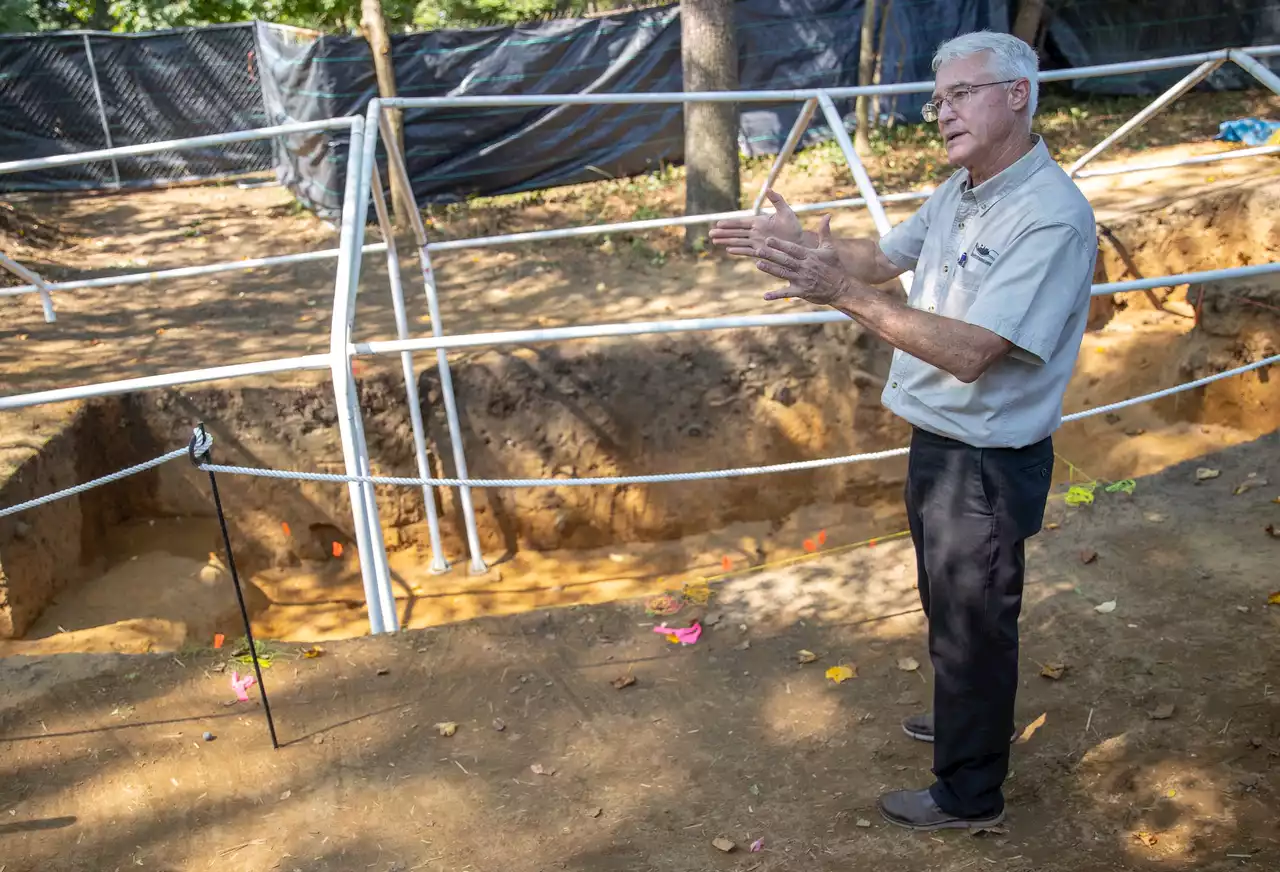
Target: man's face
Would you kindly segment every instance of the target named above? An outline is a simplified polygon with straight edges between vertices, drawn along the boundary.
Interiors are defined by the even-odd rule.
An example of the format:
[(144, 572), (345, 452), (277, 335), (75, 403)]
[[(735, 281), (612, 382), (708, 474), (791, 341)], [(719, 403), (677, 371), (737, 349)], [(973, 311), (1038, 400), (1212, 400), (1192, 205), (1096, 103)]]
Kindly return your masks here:
[(938, 108), (938, 125), (950, 161), (953, 165), (969, 167), (981, 163), (994, 148), (1006, 140), (1017, 120), (1014, 104), (1021, 108), (1026, 99), (1019, 99), (1025, 86), (1012, 83), (990, 84), (1000, 79), (989, 70), (990, 56), (984, 52), (973, 55), (945, 63), (937, 70), (932, 100)]

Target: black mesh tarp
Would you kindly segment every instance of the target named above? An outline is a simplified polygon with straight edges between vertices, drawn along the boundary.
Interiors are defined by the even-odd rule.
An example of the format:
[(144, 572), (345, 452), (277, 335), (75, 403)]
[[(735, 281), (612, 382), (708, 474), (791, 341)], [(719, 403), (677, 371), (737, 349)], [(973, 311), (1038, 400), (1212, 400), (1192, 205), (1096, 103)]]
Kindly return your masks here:
[[(421, 202), (445, 202), (639, 173), (683, 158), (682, 108), (678, 105), (635, 105), (540, 108), (411, 110), (405, 114), (405, 147), (415, 193)], [(393, 60), (400, 97), (552, 93), (681, 91), (682, 87), (678, 6), (665, 6), (602, 18), (552, 21), (531, 26), (436, 31), (392, 36)], [(856, 84), (862, 0), (742, 0), (734, 5), (740, 55), (740, 88), (762, 90)], [(299, 121), (362, 112), (377, 89), (366, 42), (352, 37), (301, 38), (296, 30), (259, 23), (258, 34), (267, 110), (274, 122)], [(882, 78), (885, 83), (928, 78), (931, 53), (940, 41), (965, 31), (987, 27), (1003, 29), (1008, 14), (1002, 0), (901, 0), (891, 5)], [(328, 214), (341, 203), (345, 145), (324, 149), (316, 138), (296, 153), (282, 151), (282, 178), (304, 202)], [(800, 106), (743, 105), (739, 145), (748, 155), (777, 151)], [(900, 97), (898, 111), (915, 112), (924, 97)], [(820, 137), (824, 121), (819, 115), (812, 132)]]
[[(1280, 2), (1273, 0), (1149, 0), (1063, 0), (1052, 4), (1047, 32), (1049, 52), (1064, 66), (1074, 67), (1109, 64), (1213, 51), (1227, 48), (1280, 43)], [(1190, 68), (1076, 80), (1073, 88), (1084, 93), (1140, 95), (1161, 92), (1189, 73)], [(1219, 89), (1233, 89), (1257, 84), (1253, 77), (1230, 62), (1212, 74), (1204, 86)]]
[[(0, 162), (106, 148), (108, 131), (114, 147), (265, 126), (251, 24), (176, 30), (144, 35), (84, 34), (29, 34), (0, 36), (0, 117), (5, 121), (0, 136)], [(265, 170), (273, 166), (270, 142), (254, 142), (172, 152), (80, 166), (0, 176), (0, 190), (47, 190), (114, 186), (116, 169), (125, 187), (183, 178), (207, 178)], [(95, 71), (102, 101), (101, 113), (94, 87)]]

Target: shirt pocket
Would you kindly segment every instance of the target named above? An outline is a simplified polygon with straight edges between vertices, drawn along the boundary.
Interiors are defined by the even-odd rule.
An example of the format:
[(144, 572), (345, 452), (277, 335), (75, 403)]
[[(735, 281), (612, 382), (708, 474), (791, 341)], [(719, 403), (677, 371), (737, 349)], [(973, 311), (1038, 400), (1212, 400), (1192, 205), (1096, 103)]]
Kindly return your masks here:
[(983, 281), (989, 267), (981, 264), (975, 265), (972, 260), (965, 268), (956, 268), (954, 277), (938, 300), (936, 313), (946, 317), (963, 320), (967, 315), (979, 293), (983, 291)]

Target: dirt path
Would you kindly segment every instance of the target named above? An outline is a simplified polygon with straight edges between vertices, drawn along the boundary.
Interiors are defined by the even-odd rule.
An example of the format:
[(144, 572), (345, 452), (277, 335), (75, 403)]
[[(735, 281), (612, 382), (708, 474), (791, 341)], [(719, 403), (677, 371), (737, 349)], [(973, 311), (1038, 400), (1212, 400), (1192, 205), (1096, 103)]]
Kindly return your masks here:
[[(0, 863), (10, 872), (33, 870), (353, 870), (736, 870), (965, 870), (1268, 869), (1280, 866), (1280, 838), (1274, 812), (1280, 791), (1279, 611), (1266, 605), (1280, 545), (1262, 527), (1280, 521), (1274, 487), (1232, 493), (1251, 474), (1280, 480), (1280, 440), (1274, 435), (1198, 461), (1222, 475), (1198, 485), (1192, 464), (1138, 480), (1134, 495), (1104, 494), (1089, 508), (1051, 504), (1049, 529), (1033, 542), (1024, 615), (1019, 727), (1039, 724), (1015, 750), (1007, 830), (978, 837), (909, 835), (881, 824), (873, 802), (886, 787), (927, 783), (930, 754), (901, 734), (897, 721), (929, 701), (929, 673), (902, 670), (902, 658), (926, 659), (907, 543), (891, 542), (727, 580), (702, 614), (709, 628), (695, 647), (672, 646), (654, 633), (640, 603), (565, 609), (328, 645), (317, 659), (278, 645), (267, 679), (285, 748), (271, 752), (256, 703), (232, 705), (224, 656), (206, 649), (171, 656), (8, 658), (0, 672)], [(836, 686), (822, 672), (837, 663), (857, 666), (858, 678)], [(1066, 664), (1060, 681), (1038, 675), (1050, 663)], [(710, 845), (719, 836), (739, 846), (726, 856)], [(820, 655), (813, 666), (795, 663), (800, 648)], [(452, 738), (440, 737), (433, 724), (457, 722)], [(610, 682), (627, 675), (636, 683), (619, 691)]]

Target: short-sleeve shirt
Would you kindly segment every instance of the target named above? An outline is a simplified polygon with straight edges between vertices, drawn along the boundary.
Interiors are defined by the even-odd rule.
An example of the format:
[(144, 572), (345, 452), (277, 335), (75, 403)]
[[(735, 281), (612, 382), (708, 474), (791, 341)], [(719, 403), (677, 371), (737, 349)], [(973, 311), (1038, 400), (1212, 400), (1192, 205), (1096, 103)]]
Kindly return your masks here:
[(895, 265), (916, 272), (907, 300), (910, 306), (986, 328), (1012, 343), (1013, 347), (971, 384), (897, 349), (881, 401), (890, 410), (921, 429), (978, 447), (1026, 447), (1052, 434), (1061, 423), (1063, 397), (1076, 361), (1087, 320), (1097, 243), (1093, 210), (1084, 196), (1037, 136), (1031, 151), (1001, 173), (973, 188), (967, 170), (959, 170), (937, 189), (914, 216), (893, 228), (879, 243), (883, 252)]

